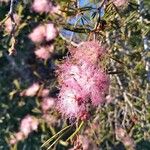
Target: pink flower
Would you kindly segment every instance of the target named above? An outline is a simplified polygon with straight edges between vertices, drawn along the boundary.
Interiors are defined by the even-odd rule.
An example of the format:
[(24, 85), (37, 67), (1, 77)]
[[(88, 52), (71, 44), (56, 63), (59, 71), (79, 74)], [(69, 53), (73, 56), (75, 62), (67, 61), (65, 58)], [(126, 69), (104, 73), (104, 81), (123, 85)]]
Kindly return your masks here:
[(22, 120), (21, 119), (20, 130), (24, 135), (26, 138), (32, 131), (36, 131), (38, 127), (38, 121), (35, 117), (28, 115)]
[(107, 104), (112, 103), (112, 102), (114, 98), (115, 97), (110, 96), (112, 95), (108, 95), (106, 96)]
[(33, 10), (36, 12), (40, 13), (47, 12), (45, 13), (49, 12), (52, 7), (52, 3), (48, 0), (34, 0), (33, 4), (32, 5)]
[(56, 102), (55, 98), (49, 97), (45, 97), (47, 98), (43, 98), (41, 105), (42, 111), (45, 112), (54, 107), (55, 105), (55, 100)]
[(9, 142), (10, 145), (13, 145), (17, 143), (18, 142), (16, 138), (14, 137), (12, 137)]
[(46, 24), (46, 41), (50, 41), (56, 38), (57, 34), (57, 30), (54, 25), (55, 24), (50, 23), (48, 24)]
[(59, 94), (57, 106), (60, 112), (64, 115), (70, 118), (80, 118), (83, 114), (83, 112), (86, 112), (85, 107), (85, 105), (82, 105), (82, 103), (79, 104), (78, 99), (76, 96), (79, 94), (77, 91), (72, 88), (63, 87), (62, 89), (61, 87), (61, 90)]
[(38, 127), (38, 123), (39, 124), (37, 119), (35, 117), (28, 115), (23, 119), (21, 120), (20, 129), (21, 130), (13, 135), (15, 136), (12, 136), (9, 143), (11, 144), (15, 144), (19, 141), (23, 140), (28, 137), (28, 136), (32, 131), (36, 131)]
[(40, 25), (33, 30), (32, 33), (30, 33), (28, 37), (35, 43), (40, 43), (44, 41), (44, 40), (49, 41), (50, 41), (56, 38), (57, 34), (57, 30), (54, 26), (54, 24), (50, 23), (49, 24), (41, 25)]
[(41, 86), (37, 83), (32, 84), (29, 88), (28, 88), (22, 92), (21, 91), (20, 96), (28, 96), (32, 97), (35, 96), (40, 87)]
[(15, 133), (14, 136), (12, 136), (9, 142), (12, 146), (13, 145), (17, 143), (19, 141), (25, 140), (24, 139), (25, 137), (23, 133), (19, 131), (20, 132)]
[[(5, 28), (6, 32), (10, 33), (12, 31), (13, 27), (12, 23), (13, 23), (10, 17), (5, 21)], [(15, 28), (17, 24), (18, 26), (20, 22), (20, 17), (16, 14), (14, 14), (13, 17), (16, 24), (15, 26)]]
[(43, 41), (45, 37), (45, 34), (46, 30), (44, 25), (39, 25), (39, 26), (35, 28), (32, 32), (32, 33), (29, 34), (29, 38), (35, 43), (39, 43)]
[(66, 89), (61, 89), (61, 91), (60, 91), (58, 99), (59, 99), (58, 106), (59, 110), (62, 114), (71, 118), (72, 117), (78, 117), (78, 115), (80, 111), (80, 109), (76, 100), (76, 95), (74, 94), (76, 94), (74, 90), (73, 89), (69, 89), (70, 88)]
[(113, 4), (117, 7), (120, 7), (126, 5), (128, 2), (128, 0), (112, 0)]
[(15, 136), (18, 142), (19, 141), (20, 141), (24, 139), (24, 134), (21, 132), (17, 132), (15, 135)]
[(52, 45), (48, 47), (41, 47), (34, 52), (37, 57), (41, 59), (48, 60), (46, 59), (50, 58), (51, 55), (54, 49), (54, 46)]
[(3, 2), (8, 3), (10, 1), (8, 0), (0, 0), (0, 2)]
[(61, 65), (59, 70), (60, 74), (59, 77), (60, 83), (61, 85), (61, 82), (66, 86), (71, 88), (77, 91), (76, 93), (76, 97), (82, 97), (83, 101), (87, 101), (90, 98), (92, 102), (93, 105), (97, 105), (103, 102), (104, 100), (104, 95), (108, 89), (109, 81), (108, 77), (104, 71), (99, 69), (94, 66), (85, 63), (80, 65), (78, 64), (74, 65), (76, 64), (69, 63), (67, 60), (67, 62)]
[(97, 105), (101, 104), (105, 102), (105, 96), (103, 92), (102, 91), (101, 92), (99, 88), (95, 86), (96, 87), (91, 88), (91, 98), (92, 104), (95, 106), (99, 106)]
[(70, 51), (74, 59), (75, 59), (80, 62), (86, 61), (85, 62), (87, 63), (88, 62), (92, 64), (96, 64), (101, 57), (105, 55), (106, 51), (106, 49), (96, 41), (87, 41), (89, 42), (84, 42), (80, 44), (79, 45), (77, 48), (71, 48)]
[(97, 42), (91, 41), (93, 42), (85, 42), (83, 43), (77, 48), (70, 50), (71, 54), (71, 58), (70, 58), (65, 61), (60, 65), (59, 65), (57, 73), (58, 73), (58, 79), (60, 87), (60, 92), (58, 98), (58, 108), (61, 113), (66, 116), (70, 118), (78, 118), (84, 120), (88, 118), (89, 111), (88, 106), (91, 105), (95, 107), (96, 106), (105, 102), (105, 95), (107, 92), (109, 84), (109, 79), (107, 75), (103, 69), (98, 64), (98, 60), (103, 57), (104, 53), (105, 53), (105, 49)]
[(49, 13), (49, 12), (53, 14), (53, 13), (57, 13), (60, 14), (60, 6), (59, 5), (55, 6), (54, 6), (50, 0), (34, 0), (33, 5), (32, 3), (32, 8), (35, 12), (40, 13)]

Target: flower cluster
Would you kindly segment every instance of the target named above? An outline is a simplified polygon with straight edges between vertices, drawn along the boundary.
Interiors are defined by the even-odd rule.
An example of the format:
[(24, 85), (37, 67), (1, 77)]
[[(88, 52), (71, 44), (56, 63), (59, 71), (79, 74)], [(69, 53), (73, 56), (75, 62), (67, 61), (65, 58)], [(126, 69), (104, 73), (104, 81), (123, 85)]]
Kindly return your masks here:
[[(36, 44), (40, 44), (45, 41), (48, 42), (50, 42), (51, 43), (45, 46), (42, 46), (36, 49), (34, 52), (37, 57), (38, 58), (44, 60), (48, 60), (51, 56), (52, 53), (54, 49), (54, 46), (52, 44), (52, 39), (53, 41), (56, 37), (58, 33), (58, 31), (53, 23), (47, 23), (49, 24), (45, 24), (37, 26), (28, 36), (31, 41)], [(60, 9), (59, 5), (55, 6), (53, 4), (50, 0), (34, 0), (32, 4), (32, 10), (38, 13), (48, 13), (55, 14), (53, 13), (58, 13), (60, 12), (59, 8)]]
[(31, 97), (35, 96), (39, 89), (40, 89), (40, 85), (37, 83), (33, 83), (32, 85), (20, 93), (20, 96), (27, 96)]
[(34, 52), (38, 59), (39, 58), (45, 60), (46, 60), (50, 57), (54, 50), (54, 46), (51, 44), (52, 42), (56, 37), (58, 33), (58, 32), (53, 23), (49, 23), (47, 24), (37, 26), (34, 30), (33, 28), (33, 30), (29, 35), (29, 40), (30, 38), (32, 42), (36, 44), (40, 44), (45, 41), (47, 42), (51, 42), (50, 44), (43, 46), (40, 47), (35, 50), (35, 52)]
[(34, 83), (26, 89), (21, 92), (20, 95), (20, 96), (24, 96), (31, 97), (36, 96), (40, 98), (41, 100), (41, 104), (40, 102), (41, 106), (41, 109), (43, 113), (47, 113), (47, 111), (54, 107), (55, 107), (55, 100), (56, 102), (55, 98), (51, 97), (49, 97), (49, 89), (48, 89), (41, 87), (42, 86), (38, 83)]
[(44, 41), (44, 40), (49, 41), (53, 40), (57, 35), (57, 29), (55, 28), (53, 23), (48, 23), (50, 24), (41, 25), (37, 26), (32, 32), (32, 33), (29, 34), (29, 38), (35, 43), (40, 43)]
[(59, 9), (60, 9), (59, 5), (55, 6), (53, 5), (51, 1), (47, 0), (34, 0), (32, 6), (32, 8), (35, 12), (40, 13), (50, 13), (48, 12), (53, 13), (59, 13)]
[(20, 129), (19, 133), (18, 131), (14, 136), (13, 135), (10, 141), (10, 144), (14, 144), (18, 142), (19, 141), (23, 140), (28, 137), (28, 136), (32, 131), (36, 131), (38, 127), (39, 122), (37, 121), (39, 120), (34, 117), (29, 115), (28, 115), (23, 119), (21, 120)]
[(39, 58), (46, 60), (49, 58), (50, 58), (50, 57), (54, 50), (54, 46), (52, 45), (49, 46), (41, 47), (40, 48), (35, 50), (35, 52), (34, 52), (38, 59)]
[(55, 106), (55, 98), (49, 97), (45, 97), (42, 99), (41, 106), (43, 113), (46, 113), (47, 111)]
[(86, 42), (82, 43), (76, 48), (70, 49), (71, 55), (71, 57), (66, 60), (59, 66), (58, 71), (58, 77), (60, 88), (60, 92), (58, 98), (58, 108), (61, 113), (66, 116), (70, 118), (75, 118), (86, 119), (89, 115), (89, 106), (96, 106), (103, 103), (105, 100), (105, 95), (107, 91), (109, 83), (109, 81), (108, 77), (103, 69), (98, 64), (98, 60), (104, 56), (105, 52), (105, 48), (101, 46), (98, 42), (92, 41), (90, 42)]

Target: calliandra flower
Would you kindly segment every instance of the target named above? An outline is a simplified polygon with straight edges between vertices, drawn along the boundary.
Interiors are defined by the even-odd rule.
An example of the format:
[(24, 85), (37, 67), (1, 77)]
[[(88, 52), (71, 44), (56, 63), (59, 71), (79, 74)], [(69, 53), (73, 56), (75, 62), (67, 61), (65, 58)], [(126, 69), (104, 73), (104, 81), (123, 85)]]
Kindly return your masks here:
[(108, 88), (109, 83), (108, 76), (102, 71), (94, 66), (87, 64), (86, 63), (81, 65), (77, 64), (72, 64), (72, 62), (68, 61), (65, 62), (67, 63), (63, 63), (60, 67), (59, 73), (60, 71), (59, 77), (60, 85), (62, 85), (59, 95), (59, 109), (63, 114), (72, 118), (73, 117), (81, 117), (83, 112), (86, 112), (86, 107), (90, 99), (93, 106), (96, 106), (103, 103), (104, 101), (104, 95), (106, 92)]
[(77, 48), (71, 48), (69, 49), (74, 59), (80, 62), (88, 62), (92, 64), (96, 64), (100, 58), (104, 56), (106, 54), (106, 50), (104, 46), (102, 46), (99, 42), (95, 41), (86, 41), (88, 42), (83, 42), (80, 44), (79, 45)]
[[(4, 23), (5, 27), (5, 31), (8, 33), (10, 33), (12, 31), (13, 27), (13, 23), (10, 17), (5, 21), (5, 25)], [(17, 14), (13, 14), (14, 21), (16, 25), (15, 24), (15, 29), (17, 24), (18, 26), (19, 24), (21, 19), (20, 18)]]
[(50, 11), (50, 10), (53, 6), (52, 7), (52, 2), (48, 0), (34, 0), (33, 4), (32, 5), (32, 9), (36, 12), (41, 13), (46, 12), (46, 13)]
[(20, 141), (24, 140), (25, 138), (24, 134), (20, 131), (16, 133), (12, 136), (11, 137), (11, 138), (9, 142), (12, 146), (13, 145)]
[(119, 7), (127, 5), (128, 1), (129, 0), (112, 0), (113, 4), (117, 7)]
[(37, 26), (29, 35), (28, 37), (32, 40), (32, 42), (36, 43), (40, 43), (44, 41), (44, 40), (49, 41), (50, 41), (56, 38), (57, 34), (57, 30), (54, 25), (55, 24), (49, 23), (48, 24), (42, 25)]
[(108, 95), (106, 96), (107, 104), (113, 103), (112, 102), (114, 98), (112, 95)]
[(39, 124), (37, 119), (35, 117), (28, 115), (26, 117), (21, 120), (20, 129), (20, 130), (24, 135), (26, 138), (32, 131), (36, 131), (38, 127), (38, 123)]
[(46, 36), (45, 34), (46, 38), (46, 41), (50, 41), (56, 38), (57, 34), (58, 33), (56, 28), (55, 27), (53, 23), (48, 23), (50, 24), (46, 24)]
[(78, 118), (83, 119), (83, 120), (88, 118), (89, 112), (88, 106), (90, 105), (93, 107), (97, 106), (105, 102), (105, 95), (107, 92), (109, 84), (109, 79), (106, 73), (100, 66), (98, 63), (98, 60), (103, 58), (103, 56), (105, 53), (105, 49), (97, 42), (93, 41), (89, 42), (84, 42), (77, 47), (70, 50), (71, 54), (71, 57), (67, 59), (61, 64), (58, 66), (57, 74), (58, 72), (58, 80), (60, 87), (60, 92), (58, 96), (58, 109), (63, 115), (68, 117), (71, 118)]
[(46, 30), (44, 25), (40, 25), (38, 26), (30, 33), (28, 37), (35, 43), (39, 43), (43, 41), (45, 38), (45, 34)]
[(55, 105), (55, 100), (56, 102), (55, 98), (50, 97), (46, 97), (42, 99), (41, 106), (43, 112), (45, 112), (54, 107)]
[(63, 87), (60, 92), (58, 98), (59, 101), (57, 105), (58, 109), (63, 115), (68, 117), (71, 118), (75, 118), (80, 117), (84, 114), (82, 113), (87, 111), (86, 110), (85, 105), (80, 104), (79, 106), (78, 99), (76, 96), (77, 93), (78, 95), (77, 91), (71, 88), (65, 87)]
[(72, 117), (77, 117), (79, 112), (80, 112), (80, 110), (77, 102), (75, 96), (76, 96), (73, 89), (69, 89), (68, 87), (68, 89), (64, 89), (62, 88), (59, 94), (59, 98), (58, 96), (59, 101), (58, 106), (59, 110), (62, 114), (71, 118)]
[(99, 68), (96, 67), (87, 63), (86, 65), (86, 63), (79, 65), (80, 64), (75, 64), (69, 63), (67, 60), (67, 62), (61, 65), (60, 68), (60, 74), (58, 78), (62, 83), (63, 84), (77, 91), (76, 98), (78, 93), (79, 97), (80, 95), (84, 95), (84, 101), (88, 101), (89, 97), (90, 98), (93, 105), (97, 105), (103, 103), (104, 95), (108, 89), (109, 82), (108, 77), (104, 71)]
[(48, 60), (46, 59), (50, 58), (51, 55), (54, 49), (54, 46), (52, 45), (50, 46), (45, 47), (41, 47), (38, 49), (34, 51), (36, 52), (34, 52), (38, 59), (39, 58), (44, 60)]
[(32, 9), (36, 12), (39, 13), (49, 13), (53, 14), (56, 13), (60, 14), (60, 6), (59, 5), (55, 6), (54, 6), (50, 0), (34, 0), (32, 5)]
[(21, 91), (20, 96), (28, 96), (32, 97), (35, 96), (40, 87), (41, 86), (37, 83), (33, 83), (33, 84), (22, 92)]
[(9, 143), (12, 145), (16, 144), (18, 142), (23, 140), (28, 137), (28, 136), (32, 131), (36, 131), (38, 127), (39, 122), (38, 121), (36, 118), (30, 115), (26, 115), (28, 116), (24, 116), (26, 117), (22, 119), (20, 124), (20, 128), (19, 132), (16, 133), (10, 137), (10, 139)]

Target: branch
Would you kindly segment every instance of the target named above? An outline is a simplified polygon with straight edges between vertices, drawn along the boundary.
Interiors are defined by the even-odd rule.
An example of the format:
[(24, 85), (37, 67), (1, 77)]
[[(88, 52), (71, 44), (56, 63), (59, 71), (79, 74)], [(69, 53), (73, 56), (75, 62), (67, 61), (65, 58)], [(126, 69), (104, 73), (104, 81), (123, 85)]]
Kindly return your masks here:
[(6, 22), (4, 21), (8, 21), (6, 20), (11, 17), (11, 20), (13, 16), (14, 6), (15, 0), (11, 0), (10, 4), (10, 8), (8, 13), (4, 19), (0, 22), (0, 26)]

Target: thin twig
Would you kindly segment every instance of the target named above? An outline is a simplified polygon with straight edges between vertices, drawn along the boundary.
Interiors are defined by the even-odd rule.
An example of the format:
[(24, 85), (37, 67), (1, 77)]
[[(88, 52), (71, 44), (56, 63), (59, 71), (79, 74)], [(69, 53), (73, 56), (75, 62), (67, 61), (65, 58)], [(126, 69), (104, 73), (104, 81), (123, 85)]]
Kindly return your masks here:
[(15, 0), (11, 0), (10, 4), (10, 8), (8, 13), (4, 19), (0, 22), (0, 27), (4, 22), (5, 24), (5, 20), (6, 22), (8, 18), (13, 17), (14, 3)]
[(80, 44), (74, 43), (76, 42), (71, 41), (63, 36), (60, 32), (59, 35), (59, 36), (68, 43), (76, 47)]

